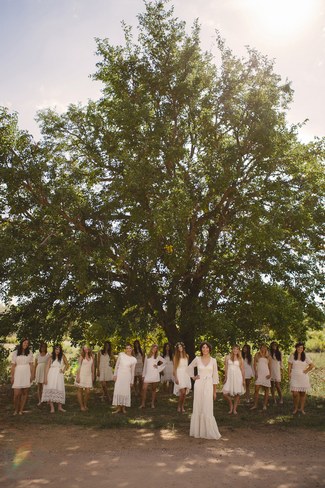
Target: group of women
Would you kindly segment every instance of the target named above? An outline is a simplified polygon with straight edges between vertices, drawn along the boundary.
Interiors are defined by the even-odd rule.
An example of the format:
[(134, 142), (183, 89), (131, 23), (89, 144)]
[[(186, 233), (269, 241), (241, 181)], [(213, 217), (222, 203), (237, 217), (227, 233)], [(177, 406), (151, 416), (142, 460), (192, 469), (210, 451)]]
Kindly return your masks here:
[[(103, 388), (103, 398), (111, 402), (108, 385), (110, 381), (114, 381), (112, 404), (115, 408), (114, 413), (126, 413), (126, 407), (131, 407), (131, 387), (134, 386), (135, 394), (141, 397), (140, 409), (145, 409), (149, 386), (151, 393), (151, 408), (155, 408), (158, 385), (161, 381), (168, 388), (173, 387), (173, 392), (178, 398), (177, 411), (183, 414), (186, 395), (194, 385), (193, 413), (191, 417), (190, 436), (211, 439), (219, 439), (220, 435), (213, 411), (213, 401), (216, 397), (219, 378), (216, 359), (211, 356), (212, 347), (206, 340), (200, 344), (200, 354), (190, 362), (184, 343), (178, 342), (174, 348), (168, 343), (164, 344), (163, 353), (159, 354), (158, 344), (153, 344), (145, 355), (137, 339), (132, 345), (127, 343), (123, 352), (119, 353), (113, 372), (114, 359), (110, 341), (105, 342), (96, 358), (89, 347), (85, 346), (81, 349), (75, 381), (79, 406), (81, 411), (87, 410), (90, 391), (93, 386), (96, 374)], [(264, 389), (263, 411), (268, 407), (270, 390), (275, 404), (277, 391), (279, 404), (283, 403), (281, 387), (282, 355), (277, 344), (272, 342), (269, 350), (263, 343), (253, 358), (248, 343), (241, 348), (235, 344), (225, 358), (222, 394), (229, 405), (229, 414), (236, 415), (241, 396), (245, 395), (247, 404), (250, 402), (250, 379), (255, 378), (254, 402), (251, 409), (257, 409), (260, 389)], [(49, 404), (51, 414), (55, 411), (56, 404), (58, 411), (64, 412), (65, 397), (64, 374), (69, 365), (60, 345), (55, 345), (51, 354), (47, 353), (47, 345), (42, 342), (35, 360), (35, 364), (28, 339), (23, 339), (12, 355), (11, 381), (14, 393), (14, 415), (22, 415), (28, 395), (28, 390), (34, 379), (38, 386), (38, 405), (45, 401)], [(297, 343), (288, 361), (289, 367), (290, 389), (293, 395), (294, 407), (293, 413), (300, 411), (305, 414), (306, 393), (310, 387), (308, 374), (314, 366), (306, 354), (302, 343)]]

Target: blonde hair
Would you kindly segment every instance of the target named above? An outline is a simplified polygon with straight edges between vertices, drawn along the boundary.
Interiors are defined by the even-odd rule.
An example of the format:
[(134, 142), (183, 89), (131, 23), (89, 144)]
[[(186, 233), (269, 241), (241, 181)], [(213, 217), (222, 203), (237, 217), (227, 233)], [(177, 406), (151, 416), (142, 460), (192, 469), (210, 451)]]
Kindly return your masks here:
[(234, 361), (235, 359), (234, 348), (237, 348), (238, 350), (237, 356), (240, 363), (241, 365), (243, 360), (241, 352), (240, 347), (236, 344), (232, 346), (232, 349), (230, 355), (229, 355), (231, 360)]
[[(154, 358), (156, 359), (158, 356), (158, 345), (156, 344), (152, 344), (148, 353), (147, 356), (148, 359), (154, 355)], [(153, 349), (156, 347), (157, 349), (156, 351), (155, 354), (153, 353)]]
[[(175, 346), (174, 362), (174, 366), (175, 370), (176, 370), (179, 364), (181, 358), (188, 358), (189, 357), (187, 353), (186, 354), (185, 346), (183, 342), (178, 342)], [(183, 348), (183, 350), (181, 351), (179, 351), (179, 346), (180, 344)]]

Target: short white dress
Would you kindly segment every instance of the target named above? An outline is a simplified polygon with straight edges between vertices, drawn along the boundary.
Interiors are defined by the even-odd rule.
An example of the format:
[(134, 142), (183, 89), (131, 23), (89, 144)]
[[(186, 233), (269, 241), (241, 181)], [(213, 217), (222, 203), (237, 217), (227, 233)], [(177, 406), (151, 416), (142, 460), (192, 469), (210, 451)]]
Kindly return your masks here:
[(250, 379), (254, 377), (255, 376), (254, 374), (253, 363), (251, 359), (251, 364), (248, 363), (248, 359), (246, 358), (245, 357), (244, 361), (245, 379)]
[(189, 394), (188, 393), (191, 388), (191, 379), (188, 373), (188, 358), (180, 358), (180, 360), (178, 366), (176, 370), (176, 374), (178, 381), (179, 385), (174, 382), (174, 388), (173, 393), (177, 396), (179, 396), (179, 393), (180, 389), (186, 389), (186, 394)]
[(306, 392), (310, 390), (311, 387), (310, 382), (309, 375), (303, 372), (312, 362), (310, 358), (306, 354), (305, 361), (297, 360), (294, 359), (294, 355), (293, 354), (289, 357), (288, 361), (292, 366), (291, 372), (290, 383), (290, 391)]
[(17, 355), (17, 349), (13, 353), (11, 361), (12, 364), (15, 364), (14, 377), (14, 381), (11, 388), (21, 389), (19, 388), (29, 388), (31, 385), (31, 372), (30, 365), (33, 364), (33, 355), (30, 351), (29, 355)]
[(113, 372), (112, 368), (110, 364), (110, 359), (111, 359), (109, 354), (102, 354), (100, 351), (99, 356), (100, 360), (99, 365), (99, 381), (104, 382), (109, 381), (113, 381)]
[(56, 403), (65, 404), (65, 394), (64, 375), (62, 371), (64, 367), (64, 363), (63, 359), (60, 360), (56, 359), (53, 362), (51, 359), (51, 364), (48, 371), (47, 380), (47, 384), (43, 385), (42, 399), (40, 400), (43, 402), (51, 402)]
[(245, 393), (245, 389), (243, 385), (243, 377), (241, 368), (239, 360), (232, 361), (229, 355), (226, 359), (227, 363), (227, 378), (222, 390), (223, 393), (231, 396), (242, 395)]
[(46, 355), (41, 355), (39, 352), (36, 357), (37, 361), (37, 365), (35, 373), (35, 382), (38, 383), (43, 383), (44, 381), (44, 376), (47, 362), (50, 356), (49, 353), (44, 354)]
[[(158, 383), (160, 380), (160, 372), (164, 370), (165, 366), (165, 361), (163, 357), (159, 355), (155, 359), (153, 355), (149, 358), (146, 356), (145, 358), (143, 371), (142, 375), (144, 384), (145, 383)], [(160, 363), (159, 365), (157, 364)]]
[(165, 366), (163, 373), (161, 377), (161, 381), (164, 382), (170, 381), (174, 381), (173, 376), (173, 361), (174, 360), (170, 359), (169, 355), (164, 356)]
[(143, 371), (143, 356), (140, 352), (136, 354), (135, 355), (136, 361), (135, 372), (135, 376), (140, 376), (141, 378)]
[(266, 387), (270, 387), (271, 385), (271, 380), (266, 378), (270, 373), (268, 363), (268, 358), (263, 357), (259, 357), (257, 361), (256, 368), (257, 378), (255, 381), (255, 385), (263, 386)]
[(277, 360), (275, 356), (274, 359), (271, 355), (271, 363), (270, 367), (271, 371), (271, 381), (278, 382), (280, 383), (281, 381), (281, 377), (282, 361)]
[(117, 406), (124, 406), (129, 407), (131, 404), (131, 386), (134, 381), (135, 368), (136, 364), (136, 359), (134, 356), (130, 356), (123, 352), (119, 354), (114, 373), (114, 375), (117, 378), (114, 387), (114, 389), (112, 405)]
[(93, 376), (92, 371), (93, 359), (91, 356), (89, 360), (85, 359), (87, 358), (82, 358), (82, 360), (80, 368), (80, 374), (79, 372), (80, 379), (79, 383), (75, 380), (75, 385), (81, 388), (93, 388)]
[(213, 439), (217, 440), (221, 438), (221, 437), (213, 412), (213, 385), (219, 383), (217, 364), (215, 359), (212, 357), (206, 367), (200, 357), (196, 357), (188, 367), (187, 371), (190, 377), (194, 377), (194, 368), (196, 367), (200, 378), (195, 381), (194, 388), (194, 394), (193, 409), (190, 426), (190, 436), (197, 438)]

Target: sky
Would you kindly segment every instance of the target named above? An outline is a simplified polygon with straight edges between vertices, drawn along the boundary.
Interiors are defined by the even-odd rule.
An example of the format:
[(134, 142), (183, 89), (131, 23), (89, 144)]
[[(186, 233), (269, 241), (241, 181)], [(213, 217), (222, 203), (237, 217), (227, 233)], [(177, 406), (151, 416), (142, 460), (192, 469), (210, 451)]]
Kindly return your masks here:
[[(20, 128), (28, 130), (37, 139), (40, 135), (34, 118), (38, 110), (50, 107), (62, 112), (71, 103), (86, 103), (90, 99), (98, 99), (101, 94), (101, 84), (92, 80), (89, 76), (96, 72), (96, 63), (100, 59), (95, 55), (96, 47), (95, 38), (108, 38), (111, 44), (123, 44), (122, 20), (137, 29), (137, 14), (145, 11), (143, 0), (0, 0), (0, 105), (5, 106), (11, 111), (18, 112)], [(290, 124), (310, 119), (300, 132), (301, 141), (307, 142), (315, 136), (325, 136), (324, 112), (325, 108), (325, 0), (172, 0), (176, 16), (186, 21), (189, 28), (195, 19), (200, 19), (202, 48), (216, 52), (215, 31), (219, 32), (236, 55), (245, 57), (246, 45), (254, 48), (275, 61), (275, 70), (282, 78), (291, 80), (295, 95), (288, 117)]]

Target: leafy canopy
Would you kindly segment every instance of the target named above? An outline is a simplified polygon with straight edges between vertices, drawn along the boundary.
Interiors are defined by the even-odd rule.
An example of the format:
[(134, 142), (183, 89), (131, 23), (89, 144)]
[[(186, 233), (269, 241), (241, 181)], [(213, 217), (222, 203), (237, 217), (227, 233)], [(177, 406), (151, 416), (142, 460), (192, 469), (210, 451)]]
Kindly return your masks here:
[(223, 345), (242, 340), (257, 341), (270, 335), (285, 343), (296, 337), (303, 337), (307, 327), (318, 328), (325, 318), (321, 305), (323, 279), (321, 270), (324, 212), (324, 139), (302, 145), (297, 136), (298, 126), (290, 126), (285, 117), (294, 93), (288, 81), (284, 82), (274, 71), (273, 62), (250, 47), (245, 58), (235, 57), (218, 34), (216, 39), (220, 58), (217, 63), (211, 54), (201, 51), (199, 26), (196, 21), (189, 32), (166, 1), (147, 2), (144, 14), (139, 15), (138, 37), (134, 36), (131, 28), (124, 24), (125, 44), (116, 47), (106, 39), (97, 39), (97, 71), (93, 78), (103, 83), (102, 97), (83, 106), (71, 105), (63, 115), (47, 109), (37, 115), (43, 136), (38, 143), (18, 127), (17, 116), (2, 108), (0, 119), (1, 230), (0, 234), (2, 294), (7, 305), (13, 297), (19, 297), (0, 318), (2, 335), (14, 332), (34, 338), (57, 339), (68, 333), (77, 343), (90, 335), (94, 340), (117, 333), (124, 337), (138, 334), (144, 336), (159, 325), (172, 343), (182, 338), (193, 354), (196, 340), (204, 337)]

